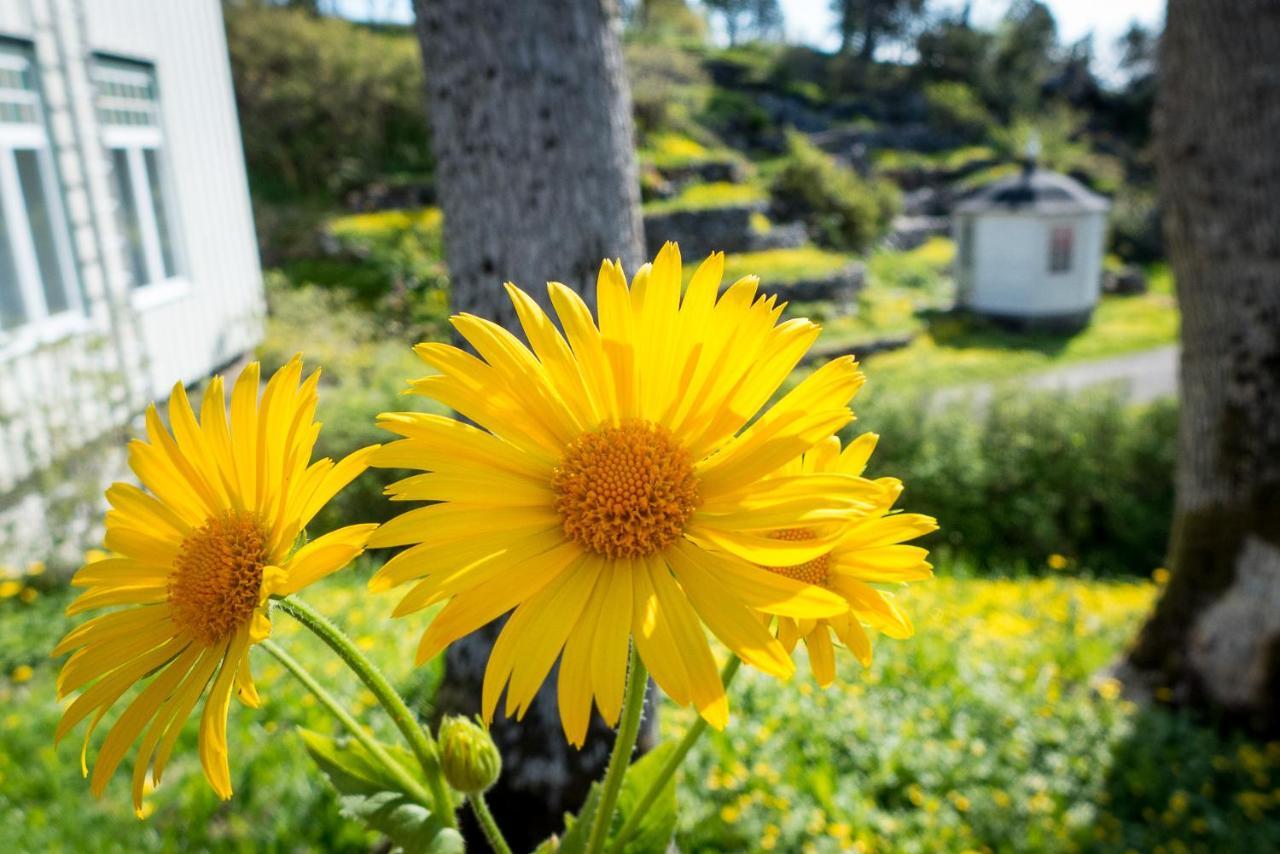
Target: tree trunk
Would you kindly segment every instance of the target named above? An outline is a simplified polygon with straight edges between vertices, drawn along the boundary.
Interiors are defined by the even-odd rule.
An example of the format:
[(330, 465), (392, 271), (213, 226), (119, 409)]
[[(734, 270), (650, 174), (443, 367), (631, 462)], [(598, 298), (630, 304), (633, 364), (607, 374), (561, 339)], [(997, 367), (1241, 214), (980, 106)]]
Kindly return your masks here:
[(1227, 717), (1262, 730), (1280, 729), (1280, 108), (1280, 4), (1274, 0), (1170, 0), (1161, 48), (1156, 140), (1166, 235), (1182, 314), (1182, 391), (1176, 509), (1170, 551), (1171, 578), (1167, 588), (1129, 654), (1127, 672), (1179, 704), (1211, 707)]
[[(418, 30), (426, 71), (428, 105), (454, 311), (484, 315), (521, 334), (502, 282), (513, 281), (545, 304), (545, 282), (562, 281), (593, 303), (595, 277), (603, 258), (620, 258), (630, 272), (643, 260), (638, 177), (617, 10), (612, 0), (415, 0)], [(568, 745), (558, 720), (554, 671), (522, 723), (496, 720), (492, 732), (504, 755), (504, 775), (488, 799), (515, 850), (528, 850), (563, 825), (563, 812), (577, 809), (607, 761), (613, 733), (596, 717), (581, 752)], [(498, 626), (492, 625), (452, 645), (446, 654), (446, 676), (437, 697), (436, 714), (478, 712), (483, 672)], [(480, 851), (486, 846), (471, 827), (468, 840)], [(652, 742), (652, 714), (646, 739)]]

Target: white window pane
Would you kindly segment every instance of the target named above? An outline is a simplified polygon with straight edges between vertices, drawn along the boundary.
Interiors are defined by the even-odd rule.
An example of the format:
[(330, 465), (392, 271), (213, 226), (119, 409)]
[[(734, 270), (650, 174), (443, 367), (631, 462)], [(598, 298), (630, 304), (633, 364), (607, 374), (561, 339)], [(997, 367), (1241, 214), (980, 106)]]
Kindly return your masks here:
[[(8, 330), (20, 325), (26, 320), (26, 312), (24, 307), (19, 284), (16, 263), (14, 256), (11, 233), (6, 222), (3, 205), (0, 203), (0, 329)], [(0, 197), (5, 189), (0, 185)]]
[(173, 277), (177, 273), (169, 226), (169, 213), (166, 203), (166, 196), (160, 160), (160, 153), (154, 149), (145, 149), (143, 152), (150, 192), (154, 209), (154, 216), (165, 275), (166, 278)]
[(64, 275), (54, 232), (56, 220), (51, 209), (45, 190), (46, 186), (38, 152), (30, 149), (18, 149), (13, 152), (25, 203), (48, 314), (54, 315), (67, 311), (70, 307), (69, 293)]
[(137, 287), (149, 284), (149, 279), (146, 272), (144, 247), (137, 203), (134, 194), (128, 154), (127, 149), (112, 149), (111, 153), (116, 201), (117, 223), (125, 242), (126, 258), (133, 285)]

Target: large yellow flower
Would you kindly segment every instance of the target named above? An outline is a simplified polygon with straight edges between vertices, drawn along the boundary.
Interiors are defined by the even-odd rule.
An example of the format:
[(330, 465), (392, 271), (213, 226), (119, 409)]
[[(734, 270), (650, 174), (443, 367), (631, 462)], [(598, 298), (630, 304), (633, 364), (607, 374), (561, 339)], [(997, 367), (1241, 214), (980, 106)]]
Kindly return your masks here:
[[(838, 616), (815, 619), (777, 618), (777, 636), (789, 653), (803, 637), (815, 678), (824, 687), (835, 680), (835, 662), (831, 633), (854, 653), (863, 666), (870, 665), (872, 649), (864, 624), (895, 638), (909, 638), (914, 632), (911, 622), (890, 595), (871, 585), (876, 584), (899, 584), (926, 579), (933, 574), (926, 549), (903, 543), (938, 529), (934, 519), (926, 515), (888, 512), (902, 491), (901, 481), (882, 477), (883, 494), (869, 513), (838, 525), (840, 532), (826, 552), (802, 564), (772, 568), (773, 572), (834, 591), (846, 600), (849, 608)], [(860, 477), (879, 438), (874, 433), (862, 434), (842, 451), (837, 437), (825, 440), (783, 469), (779, 475), (837, 473)], [(831, 537), (829, 527), (789, 526), (774, 531), (772, 536), (789, 541), (807, 542)]]
[(88, 742), (96, 725), (132, 686), (149, 679), (111, 726), (94, 764), (91, 788), (99, 796), (131, 744), (141, 737), (132, 786), (135, 809), (140, 810), (147, 769), (157, 783), (186, 719), (207, 691), (199, 732), (199, 753), (208, 782), (223, 799), (231, 796), (225, 722), (232, 687), (246, 704), (256, 707), (258, 698), (250, 671), (247, 650), (269, 634), (268, 596), (290, 594), (340, 568), (362, 552), (373, 525), (348, 526), (319, 538), (290, 553), (305, 526), (328, 500), (367, 467), (373, 447), (356, 452), (336, 464), (327, 459), (309, 462), (320, 427), (314, 420), (319, 370), (300, 383), (302, 364), (296, 357), (269, 380), (259, 402), (259, 365), (251, 364), (241, 373), (233, 389), (228, 422), (221, 376), (213, 378), (205, 394), (198, 423), (181, 384), (176, 385), (169, 402), (170, 434), (153, 405), (146, 412), (147, 439), (130, 443), (129, 465), (146, 489), (118, 482), (107, 491), (105, 546), (115, 555), (84, 566), (72, 583), (89, 588), (68, 607), (68, 615), (106, 606), (129, 606), (94, 618), (73, 629), (56, 647), (54, 656), (74, 651), (58, 677), (58, 696), (81, 692), (65, 711), (56, 731), (57, 740), (91, 714), (81, 759), (86, 776)]
[(417, 659), (429, 660), (450, 643), (515, 609), (493, 648), (483, 685), (482, 710), (490, 720), (505, 686), (507, 714), (522, 715), (559, 656), (559, 711), (569, 740), (582, 744), (594, 702), (610, 724), (620, 715), (630, 638), (660, 687), (679, 704), (692, 704), (717, 728), (727, 722), (727, 703), (702, 623), (748, 663), (783, 678), (795, 670), (790, 658), (752, 610), (801, 619), (834, 616), (848, 609), (841, 595), (759, 568), (796, 565), (826, 553), (835, 541), (788, 542), (768, 536), (778, 526), (837, 520), (870, 511), (884, 490), (872, 481), (845, 474), (768, 475), (852, 420), (848, 402), (864, 380), (853, 359), (843, 357), (820, 368), (747, 426), (791, 372), (816, 337), (819, 327), (801, 318), (778, 323), (782, 308), (774, 298), (758, 298), (756, 277), (740, 279), (718, 297), (724, 255), (713, 255), (697, 269), (682, 298), (680, 252), (670, 243), (627, 284), (619, 264), (604, 262), (597, 283), (598, 327), (584, 301), (560, 283), (548, 287), (564, 336), (528, 294), (506, 286), (532, 349), (494, 323), (463, 314), (452, 321), (480, 358), (444, 344), (421, 344), (416, 352), (439, 373), (414, 381), (411, 389), (457, 410), (479, 428), (434, 414), (383, 414), (379, 424), (404, 437), (376, 453), (373, 465), (426, 470), (388, 488), (396, 500), (435, 501), (389, 521), (370, 540), (371, 546), (412, 546), (389, 561), (370, 583), (376, 591), (416, 580), (395, 612), (402, 616), (447, 600), (422, 637)]

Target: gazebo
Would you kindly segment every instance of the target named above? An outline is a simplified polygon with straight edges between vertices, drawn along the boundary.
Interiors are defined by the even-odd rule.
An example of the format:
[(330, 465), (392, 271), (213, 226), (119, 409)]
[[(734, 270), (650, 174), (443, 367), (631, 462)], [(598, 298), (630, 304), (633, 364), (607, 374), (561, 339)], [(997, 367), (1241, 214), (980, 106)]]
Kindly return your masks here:
[(958, 307), (1022, 326), (1080, 327), (1087, 323), (1099, 297), (1108, 200), (1092, 192), (1071, 177), (1038, 168), (1029, 157), (1020, 174), (1004, 177), (984, 187), (954, 208), (953, 231), (957, 244)]

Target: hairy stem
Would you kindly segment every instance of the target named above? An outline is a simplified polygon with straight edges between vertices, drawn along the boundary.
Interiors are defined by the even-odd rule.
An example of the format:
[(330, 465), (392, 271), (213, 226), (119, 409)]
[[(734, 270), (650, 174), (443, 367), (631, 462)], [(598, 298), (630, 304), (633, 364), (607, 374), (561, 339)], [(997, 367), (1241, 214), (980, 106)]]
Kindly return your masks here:
[(448, 827), (457, 827), (453, 803), (441, 769), (437, 747), (429, 731), (423, 726), (379, 669), (355, 645), (345, 633), (325, 617), (295, 596), (290, 596), (277, 600), (277, 605), (321, 639), (337, 654), (371, 691), (400, 731), (420, 764), (432, 793), (436, 813)]
[(629, 674), (621, 717), (603, 783), (603, 787), (587, 849), (588, 854), (600, 854), (603, 849), (621, 787), (637, 738), (647, 685), (648, 673), (633, 644), (630, 655)]
[(261, 646), (277, 659), (319, 701), (386, 770), (403, 790), (425, 806), (433, 805), (434, 800), (430, 793), (362, 727), (335, 697), (331, 694), (296, 660), (270, 639), (261, 642)]
[[(620, 854), (626, 842), (638, 829), (645, 815), (668, 782), (674, 775), (693, 746), (709, 726), (703, 717), (697, 717), (694, 723), (690, 726), (647, 789), (627, 819), (610, 849), (610, 854)], [(726, 690), (733, 679), (741, 664), (741, 660), (736, 656), (731, 656), (721, 672), (721, 678)]]

